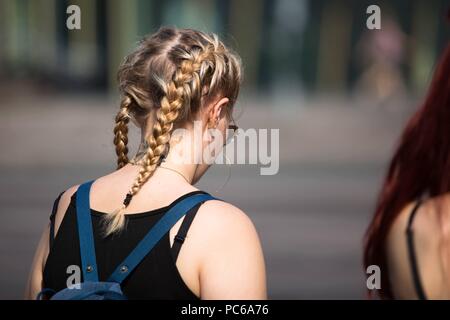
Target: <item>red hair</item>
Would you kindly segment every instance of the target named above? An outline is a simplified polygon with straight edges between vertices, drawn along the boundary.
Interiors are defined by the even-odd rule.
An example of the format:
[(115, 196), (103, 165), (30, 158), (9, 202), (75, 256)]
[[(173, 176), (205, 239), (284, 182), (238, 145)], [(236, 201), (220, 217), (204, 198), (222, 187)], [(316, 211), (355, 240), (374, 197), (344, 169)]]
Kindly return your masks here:
[(442, 195), (450, 191), (450, 44), (448, 44), (441, 59), (436, 68), (429, 90), (423, 103), (411, 118), (403, 132), (400, 141), (389, 166), (388, 171), (379, 195), (374, 216), (366, 232), (364, 243), (364, 266), (375, 265), (379, 266), (382, 271), (381, 289), (377, 293), (381, 299), (394, 299), (389, 281), (385, 247), (386, 238), (390, 228), (394, 221), (405, 206), (427, 192), (431, 197)]

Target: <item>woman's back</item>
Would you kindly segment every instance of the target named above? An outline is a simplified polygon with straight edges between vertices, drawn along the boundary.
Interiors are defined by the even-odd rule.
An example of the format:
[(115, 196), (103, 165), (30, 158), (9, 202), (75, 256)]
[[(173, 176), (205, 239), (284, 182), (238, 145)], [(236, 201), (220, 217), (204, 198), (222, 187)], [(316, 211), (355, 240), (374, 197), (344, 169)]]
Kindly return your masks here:
[(448, 240), (444, 235), (447, 223), (445, 219), (441, 221), (437, 210), (443, 210), (444, 215), (450, 213), (450, 194), (442, 197), (429, 199), (408, 204), (399, 215), (393, 224), (388, 234), (386, 245), (386, 251), (390, 281), (395, 298), (402, 299), (450, 299), (450, 286), (447, 275), (449, 269), (445, 265), (448, 260), (444, 255), (450, 255), (448, 248)]
[[(142, 189), (133, 203), (126, 209), (126, 229), (116, 235), (105, 238), (102, 236), (103, 228), (102, 220), (107, 212), (121, 201), (123, 186), (127, 187), (127, 181), (132, 181), (136, 174), (137, 167), (127, 166), (119, 170), (95, 180), (90, 191), (90, 204), (100, 281), (105, 280), (115, 268), (131, 251), (157, 221), (173, 206), (187, 196), (198, 193), (206, 193), (189, 185), (177, 183), (177, 187), (170, 188), (172, 182), (177, 182), (159, 171)], [(196, 270), (195, 265), (183, 257), (179, 272), (177, 264), (179, 252), (186, 251), (174, 246), (174, 239), (185, 219), (180, 219), (176, 226), (158, 244), (143, 261), (121, 288), (130, 299), (196, 299), (199, 295), (198, 286), (191, 270)], [(81, 266), (76, 218), (76, 193), (79, 186), (73, 186), (61, 198), (55, 218), (55, 232), (56, 236), (45, 265), (43, 277), (45, 286), (58, 291), (65, 288), (68, 275), (66, 270), (69, 265)], [(198, 205), (186, 215), (190, 221), (198, 210), (201, 205)], [(149, 188), (156, 190), (149, 194)], [(187, 245), (187, 251), (193, 250)]]
[[(261, 269), (263, 257), (256, 232), (252, 223), (245, 214), (236, 207), (223, 201), (211, 200), (196, 206), (175, 224), (123, 284), (122, 288), (126, 296), (131, 299), (166, 299), (237, 298), (266, 297), (260, 292), (265, 292), (264, 269)], [(105, 279), (130, 252), (156, 222), (174, 205), (189, 195), (205, 192), (183, 182), (179, 175), (170, 171), (156, 170), (153, 176), (142, 189), (133, 206), (129, 206), (125, 212), (126, 226), (120, 233), (104, 238), (102, 234), (104, 230), (102, 221), (108, 209), (119, 202), (121, 197), (120, 190), (136, 173), (137, 167), (129, 165), (95, 180), (90, 191), (90, 204), (100, 281)], [(66, 288), (70, 274), (67, 270), (68, 266), (81, 266), (77, 229), (76, 210), (76, 193), (79, 186), (75, 185), (63, 193), (55, 210), (54, 225), (54, 239), (50, 249), (46, 247), (42, 265), (42, 280), (44, 288), (50, 288), (57, 291)], [(177, 244), (176, 236), (184, 232), (186, 237), (183, 242)], [(264, 287), (254, 287), (254, 283), (258, 283)]]
[[(177, 268), (176, 263), (179, 251), (181, 247), (181, 242), (174, 246), (170, 241), (168, 232), (163, 238), (142, 261), (129, 277), (122, 284), (122, 290), (129, 299), (196, 299), (197, 295), (186, 285)], [(100, 281), (106, 281), (116, 268), (128, 255), (167, 211), (189, 195), (204, 193), (203, 191), (193, 191), (178, 198), (169, 205), (161, 208), (135, 214), (127, 214), (126, 219), (126, 229), (115, 237), (102, 238), (102, 218), (105, 213), (90, 209), (93, 228), (95, 248)], [(68, 273), (75, 271), (67, 267), (81, 266), (80, 249), (76, 216), (76, 191), (73, 196), (58, 231), (58, 235), (51, 245), (51, 249), (44, 268), (43, 277), (44, 286), (59, 291), (67, 287)], [(193, 219), (200, 205), (197, 205), (187, 213), (185, 221)], [(188, 231), (189, 226), (183, 221), (184, 230)]]

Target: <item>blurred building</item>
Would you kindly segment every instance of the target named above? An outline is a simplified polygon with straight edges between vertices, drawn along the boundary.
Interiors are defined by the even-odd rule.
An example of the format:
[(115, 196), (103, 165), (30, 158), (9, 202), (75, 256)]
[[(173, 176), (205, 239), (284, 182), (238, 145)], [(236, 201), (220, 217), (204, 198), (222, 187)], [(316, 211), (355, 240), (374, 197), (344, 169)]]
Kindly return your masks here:
[[(347, 92), (357, 83), (367, 66), (361, 63), (358, 43), (369, 40), (368, 34), (380, 32), (366, 30), (366, 8), (372, 1), (316, 0), (245, 0), (127, 0), (0, 0), (0, 79), (8, 82), (12, 79), (31, 79), (41, 84), (53, 85), (61, 88), (104, 91), (114, 87), (116, 70), (123, 56), (132, 49), (141, 37), (156, 30), (160, 25), (174, 25), (178, 27), (191, 27), (218, 33), (237, 49), (244, 59), (246, 80), (245, 85), (253, 89), (268, 90), (296, 90), (307, 92)], [(398, 63), (398, 69), (406, 87), (421, 90), (426, 86), (429, 74), (438, 53), (448, 39), (449, 31), (445, 26), (446, 0), (440, 0), (397, 0), (377, 3), (381, 7), (382, 24), (388, 18), (396, 23), (399, 31), (405, 35), (403, 52), (404, 56)], [(81, 30), (70, 30), (66, 29), (67, 7), (76, 3), (81, 9)]]

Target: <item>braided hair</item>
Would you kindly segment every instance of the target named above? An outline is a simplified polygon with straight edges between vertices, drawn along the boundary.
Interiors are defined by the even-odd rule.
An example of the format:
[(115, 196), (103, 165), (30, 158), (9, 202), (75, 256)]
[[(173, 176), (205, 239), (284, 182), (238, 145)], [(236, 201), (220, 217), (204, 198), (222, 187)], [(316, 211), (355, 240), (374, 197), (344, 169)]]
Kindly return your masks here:
[(126, 57), (119, 69), (118, 76), (119, 87), (122, 97), (119, 111), (115, 119), (114, 136), (117, 157), (117, 170), (129, 163), (127, 143), (128, 126), (130, 119), (143, 129), (144, 124), (151, 111), (156, 110), (156, 118), (149, 134), (144, 141), (148, 147), (142, 159), (139, 173), (126, 196), (121, 207), (105, 216), (106, 227), (105, 236), (122, 230), (125, 221), (123, 211), (145, 183), (152, 175), (166, 153), (173, 129), (175, 124), (193, 120), (194, 116), (203, 104), (220, 94), (229, 98), (231, 108), (238, 97), (242, 74), (242, 66), (240, 58), (235, 52), (225, 46), (215, 34), (207, 34), (197, 30), (162, 27), (155, 33), (141, 40), (136, 50)]

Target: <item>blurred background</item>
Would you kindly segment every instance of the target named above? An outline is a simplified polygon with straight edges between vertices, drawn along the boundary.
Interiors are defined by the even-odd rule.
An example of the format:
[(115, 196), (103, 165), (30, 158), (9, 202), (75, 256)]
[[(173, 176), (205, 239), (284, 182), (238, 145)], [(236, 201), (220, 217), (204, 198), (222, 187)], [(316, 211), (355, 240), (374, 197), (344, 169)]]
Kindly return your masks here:
[[(269, 299), (365, 299), (365, 276), (361, 261), (362, 237), (371, 216), (378, 190), (388, 161), (402, 127), (423, 98), (437, 58), (449, 39), (449, 26), (444, 22), (448, 1), (432, 0), (353, 1), (335, 0), (147, 0), (0, 0), (0, 140), (2, 148), (0, 155), (0, 299), (21, 299), (37, 240), (46, 225), (56, 196), (71, 186), (113, 172), (116, 164), (112, 130), (119, 103), (115, 78), (120, 62), (142, 37), (164, 25), (194, 28), (218, 34), (242, 56), (245, 69), (245, 82), (235, 113), (239, 127), (280, 129), (280, 167), (277, 175), (260, 176), (260, 165), (214, 165), (198, 186), (236, 205), (247, 212), (257, 227), (265, 253)], [(381, 30), (368, 30), (366, 7), (375, 3), (381, 8)], [(81, 30), (68, 30), (66, 9), (73, 3), (81, 8)], [(135, 152), (138, 140), (138, 130), (131, 128), (131, 155)], [(230, 172), (230, 180), (222, 187)]]

